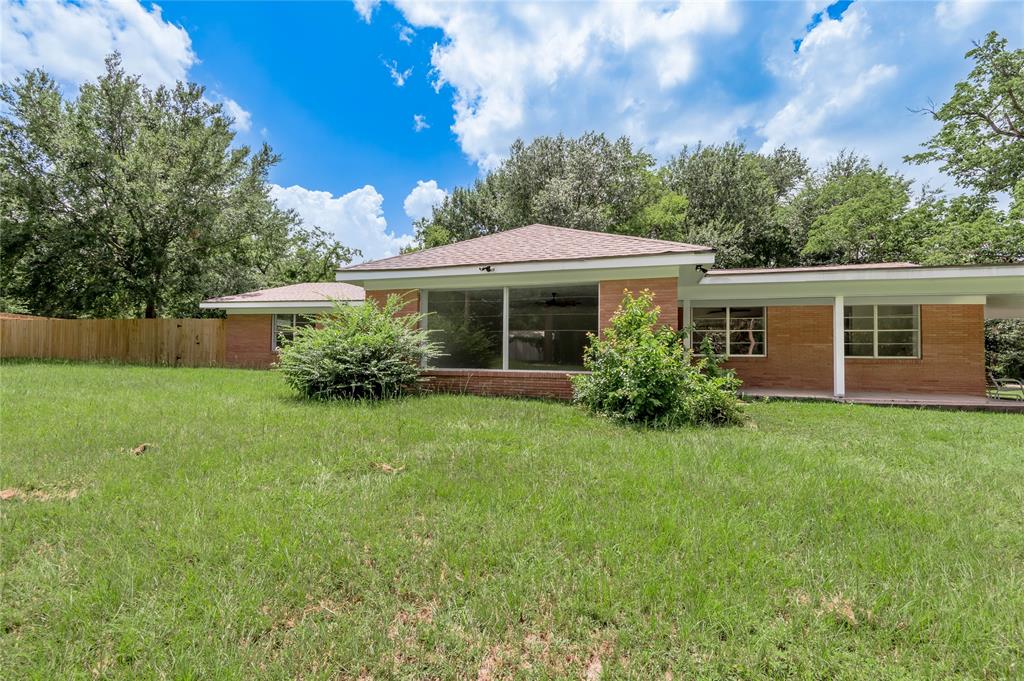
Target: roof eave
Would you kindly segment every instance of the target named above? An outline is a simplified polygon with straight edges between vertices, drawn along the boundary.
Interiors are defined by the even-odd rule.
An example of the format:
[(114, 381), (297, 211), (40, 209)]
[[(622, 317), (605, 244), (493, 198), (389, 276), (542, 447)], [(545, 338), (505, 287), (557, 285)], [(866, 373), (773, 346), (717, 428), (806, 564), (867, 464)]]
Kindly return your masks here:
[(614, 256), (595, 258), (580, 258), (501, 263), (501, 262), (426, 268), (388, 269), (339, 269), (336, 273), (336, 281), (348, 282), (476, 275), (486, 272), (509, 274), (520, 273), (619, 268), (652, 267), (671, 265), (681, 265), (714, 264), (715, 251), (710, 249), (703, 251), (675, 252), (646, 255)]

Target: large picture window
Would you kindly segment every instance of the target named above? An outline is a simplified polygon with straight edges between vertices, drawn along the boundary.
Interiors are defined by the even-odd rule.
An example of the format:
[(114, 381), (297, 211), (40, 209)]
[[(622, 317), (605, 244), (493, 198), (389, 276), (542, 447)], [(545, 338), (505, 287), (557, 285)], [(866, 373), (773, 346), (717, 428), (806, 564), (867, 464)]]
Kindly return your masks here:
[(433, 361), (435, 365), (442, 368), (473, 368), (502, 369), (503, 289), (448, 290), (431, 290), (427, 292), (427, 328), (431, 331), (432, 339), (440, 344), (444, 354)]
[(315, 315), (293, 314), (276, 314), (273, 318), (273, 325), (272, 340), (274, 351), (278, 350), (283, 340), (291, 340), (294, 336), (294, 330), (299, 327), (311, 325), (315, 323)]
[(765, 329), (765, 307), (729, 307), (694, 307), (692, 311), (694, 328), (691, 346), (698, 352), (705, 338), (709, 338), (716, 353), (727, 356), (766, 356)]
[(588, 343), (587, 334), (598, 332), (598, 286), (594, 284), (514, 288), (424, 291), (427, 329), (445, 354), (433, 362), (440, 368), (471, 369), (581, 370), (584, 350)]
[(508, 369), (530, 369), (581, 370), (583, 366), (583, 352), (588, 343), (587, 334), (598, 331), (598, 287), (594, 285), (577, 286), (557, 286), (508, 289)]
[(846, 357), (890, 358), (914, 358), (920, 355), (920, 332), (919, 309), (918, 305), (854, 305), (844, 307), (844, 341)]

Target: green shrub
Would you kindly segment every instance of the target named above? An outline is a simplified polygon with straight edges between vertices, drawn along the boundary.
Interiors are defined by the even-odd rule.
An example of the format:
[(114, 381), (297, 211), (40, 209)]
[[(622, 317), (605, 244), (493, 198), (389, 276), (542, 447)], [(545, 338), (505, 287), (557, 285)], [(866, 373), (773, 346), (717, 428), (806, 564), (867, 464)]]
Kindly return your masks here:
[(584, 355), (584, 366), (590, 373), (572, 377), (575, 401), (591, 411), (625, 422), (660, 428), (675, 427), (688, 424), (708, 424), (721, 425), (739, 422), (742, 418), (741, 407), (736, 391), (740, 383), (733, 372), (721, 368), (719, 360), (707, 344), (704, 348), (705, 356), (694, 361), (693, 353), (682, 345), (680, 334), (658, 323), (659, 308), (653, 305), (653, 294), (646, 290), (636, 297), (627, 292), (622, 304), (613, 317), (602, 338), (592, 336)]
[(421, 314), (397, 315), (406, 302), (399, 296), (391, 295), (381, 307), (369, 299), (364, 305), (354, 306), (335, 303), (332, 312), (318, 316), (316, 325), (297, 328), (291, 341), (285, 341), (281, 347), (278, 367), (288, 384), (303, 396), (316, 399), (377, 399), (397, 397), (413, 388), (419, 380), (422, 366), (440, 352), (437, 344), (430, 342), (426, 330), (420, 328)]

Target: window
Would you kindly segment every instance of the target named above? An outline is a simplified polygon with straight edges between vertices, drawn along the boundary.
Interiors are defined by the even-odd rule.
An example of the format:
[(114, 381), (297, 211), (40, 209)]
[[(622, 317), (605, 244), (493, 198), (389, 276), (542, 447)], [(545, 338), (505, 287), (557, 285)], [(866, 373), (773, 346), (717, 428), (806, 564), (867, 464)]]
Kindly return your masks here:
[(579, 286), (557, 286), (508, 289), (508, 369), (534, 369), (583, 370), (583, 352), (588, 343), (587, 334), (598, 331), (598, 285)]
[(315, 323), (315, 315), (291, 314), (276, 314), (273, 318), (273, 325), (272, 342), (274, 350), (278, 350), (282, 340), (292, 340), (295, 328), (311, 325)]
[(426, 327), (445, 354), (434, 361), (437, 367), (444, 368), (471, 369), (582, 370), (583, 352), (588, 343), (587, 333), (598, 331), (598, 286), (594, 284), (465, 290), (425, 290)]
[(436, 358), (435, 365), (444, 368), (481, 368), (502, 369), (502, 339), (504, 295), (503, 289), (427, 291), (427, 327), (432, 333), (432, 339), (441, 344), (444, 355)]
[(846, 357), (897, 358), (915, 358), (919, 356), (920, 338), (919, 309), (918, 305), (854, 305), (844, 307), (844, 341)]
[(765, 307), (716, 307), (694, 308), (692, 310), (694, 328), (692, 342), (694, 349), (698, 351), (705, 338), (710, 338), (712, 345), (717, 353), (727, 356), (766, 356), (765, 331)]

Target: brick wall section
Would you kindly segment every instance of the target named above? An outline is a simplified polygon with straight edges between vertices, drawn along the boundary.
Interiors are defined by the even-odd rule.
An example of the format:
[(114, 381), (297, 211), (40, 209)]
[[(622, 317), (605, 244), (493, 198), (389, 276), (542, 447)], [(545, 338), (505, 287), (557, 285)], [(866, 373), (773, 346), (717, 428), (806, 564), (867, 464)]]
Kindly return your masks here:
[(411, 314), (419, 312), (420, 305), (418, 289), (394, 289), (390, 290), (366, 290), (365, 295), (367, 301), (373, 300), (379, 305), (383, 305), (389, 295), (394, 294), (401, 295), (407, 302), (399, 314)]
[(225, 363), (232, 367), (257, 368), (267, 368), (278, 359), (272, 348), (272, 315), (228, 315), (225, 324)]
[(921, 319), (921, 357), (917, 359), (860, 359), (848, 358), (846, 362), (846, 391), (879, 391), (937, 393), (984, 395), (986, 383), (984, 353), (984, 305), (922, 305), (920, 309)]
[(831, 391), (833, 386), (832, 306), (802, 306), (768, 307), (766, 311), (766, 357), (733, 357), (725, 363), (725, 367), (734, 369), (747, 387)]
[(480, 395), (549, 398), (568, 400), (572, 398), (572, 388), (569, 380), (570, 372), (444, 370), (427, 371), (424, 391), (429, 392), (462, 393)]
[[(983, 395), (985, 387), (984, 350), (984, 311), (981, 305), (921, 305), (922, 357), (915, 359), (848, 358), (845, 363), (847, 392), (865, 391), (968, 394)], [(759, 358), (735, 357), (726, 362), (725, 367), (734, 368), (746, 387), (832, 391), (832, 306), (786, 306), (767, 308), (767, 356)], [(680, 323), (686, 324), (680, 308)]]
[(667, 325), (674, 329), (678, 328), (677, 302), (678, 303), (677, 277), (662, 278), (601, 281), (599, 285), (599, 330), (603, 330), (609, 323), (612, 316), (621, 303), (625, 289), (636, 295), (645, 289), (651, 290), (654, 295), (654, 304), (660, 306), (662, 310), (660, 320)]

